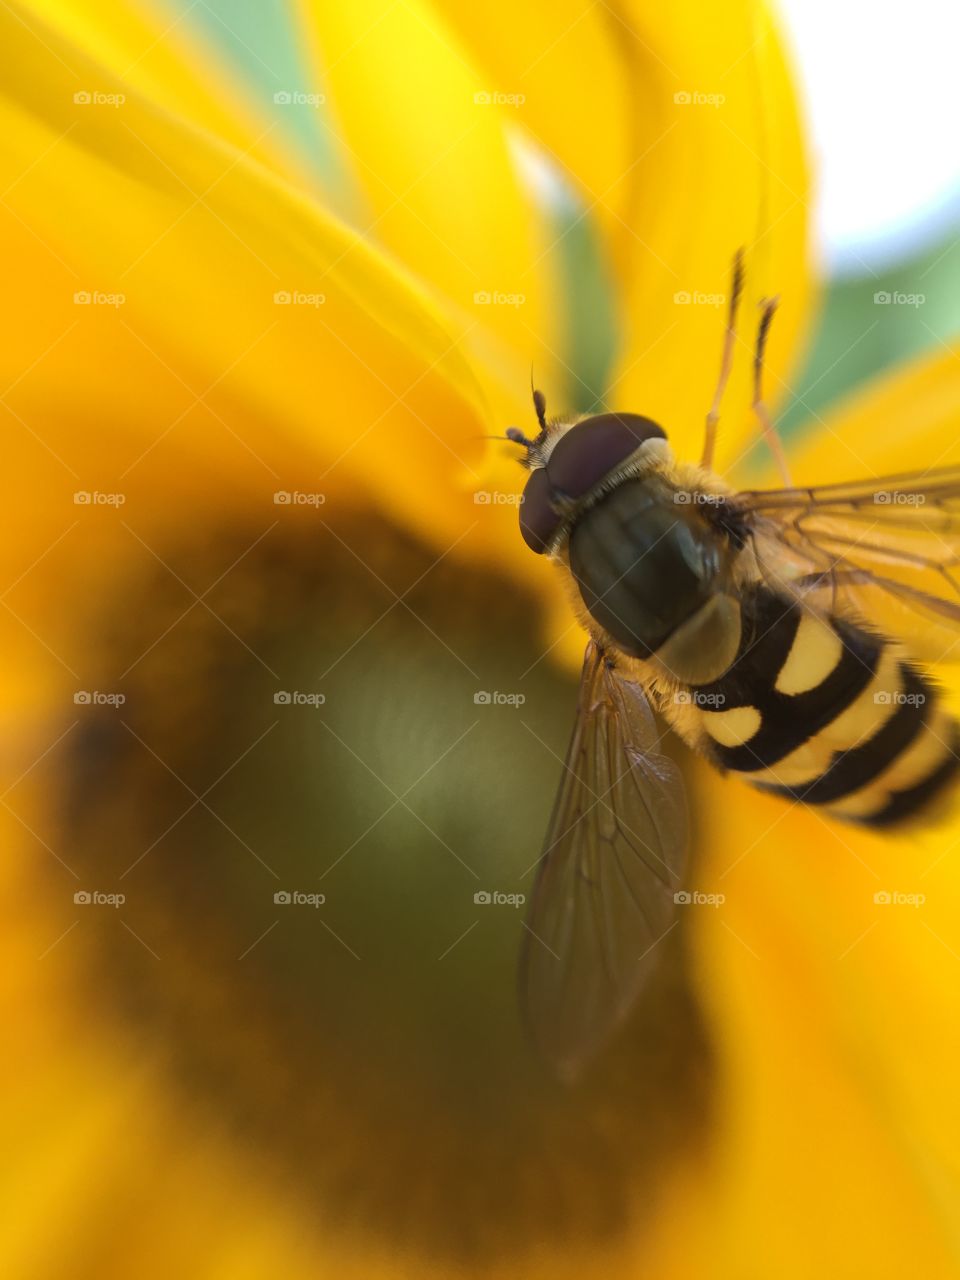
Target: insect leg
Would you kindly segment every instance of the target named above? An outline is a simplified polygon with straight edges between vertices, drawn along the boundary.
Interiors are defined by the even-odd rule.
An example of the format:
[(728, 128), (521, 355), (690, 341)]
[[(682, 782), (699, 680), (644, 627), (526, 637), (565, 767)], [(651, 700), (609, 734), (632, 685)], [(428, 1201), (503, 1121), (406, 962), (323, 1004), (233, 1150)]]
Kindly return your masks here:
[(760, 424), (763, 435), (773, 455), (786, 487), (791, 487), (791, 480), (786, 456), (763, 397), (762, 378), (765, 351), (771, 323), (779, 301), (778, 297), (760, 301), (761, 316), (757, 334), (754, 361), (754, 373), (753, 410)]
[(736, 317), (743, 286), (743, 248), (734, 255), (726, 332), (724, 338), (720, 372), (712, 404), (706, 418), (705, 439), (700, 465), (707, 469), (712, 467), (722, 397), (732, 370), (736, 336)]

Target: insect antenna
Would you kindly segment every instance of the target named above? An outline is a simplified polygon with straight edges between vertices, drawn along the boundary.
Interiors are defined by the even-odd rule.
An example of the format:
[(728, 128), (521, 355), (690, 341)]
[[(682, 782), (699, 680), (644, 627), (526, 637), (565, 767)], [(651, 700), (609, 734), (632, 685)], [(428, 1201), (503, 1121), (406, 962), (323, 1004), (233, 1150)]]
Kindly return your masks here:
[(712, 404), (707, 416), (703, 451), (700, 465), (707, 470), (712, 466), (722, 398), (733, 368), (737, 313), (743, 289), (744, 275), (744, 249), (740, 248), (734, 254), (727, 322), (724, 339), (720, 371)]
[(779, 296), (762, 300), (759, 304), (762, 310), (757, 335), (754, 359), (754, 374), (753, 411), (760, 424), (763, 435), (772, 453), (787, 487), (791, 486), (789, 467), (783, 447), (771, 418), (763, 396), (762, 382), (765, 352), (773, 317), (779, 302)]
[(538, 423), (542, 432), (546, 432), (547, 428), (546, 417), (546, 399), (544, 393), (534, 386), (533, 369), (531, 365), (531, 392)]
[(534, 446), (535, 441), (529, 439), (519, 428), (511, 426), (506, 429), (505, 436), (492, 438), (502, 438), (530, 449)]

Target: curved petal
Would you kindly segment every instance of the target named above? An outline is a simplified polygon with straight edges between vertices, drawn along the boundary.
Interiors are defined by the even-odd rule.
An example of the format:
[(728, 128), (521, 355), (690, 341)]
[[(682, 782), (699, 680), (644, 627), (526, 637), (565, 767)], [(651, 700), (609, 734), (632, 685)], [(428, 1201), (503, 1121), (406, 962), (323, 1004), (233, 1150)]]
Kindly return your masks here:
[(782, 298), (768, 365), (772, 397), (783, 398), (810, 306), (811, 276), (807, 245), (809, 180), (795, 97), (782, 43), (766, 6), (748, 2), (713, 8), (686, 2), (658, 8), (635, 2), (597, 6), (575, 2), (548, 9), (502, 7), (501, 20), (451, 4), (441, 6), (487, 71), (490, 84), (527, 97), (518, 124), (580, 192), (588, 220), (597, 224), (618, 291), (621, 358), (608, 386), (595, 389), (612, 406), (645, 412), (663, 422), (682, 455), (696, 458), (717, 374), (731, 258), (740, 245), (747, 249), (747, 281), (738, 366), (725, 403), (720, 460), (726, 468), (736, 463), (755, 430), (747, 414), (749, 370), (756, 300), (775, 293)]
[[(12, 252), (7, 280), (18, 311), (9, 314), (5, 355), (15, 383), (6, 396), (11, 409), (74, 476), (101, 463), (120, 472), (160, 463), (159, 443), (175, 432), (198, 463), (223, 457), (223, 432), (234, 439), (226, 457), (253, 460), (266, 495), (321, 465), (326, 487), (367, 486), (422, 528), (438, 526), (394, 482), (402, 465), (441, 485), (480, 448), (472, 443), (483, 423), (483, 392), (460, 346), (460, 336), (417, 282), (315, 202), (248, 157), (130, 89), (119, 108), (73, 102), (76, 83), (111, 83), (103, 69), (60, 38), (32, 17), (28, 27), (8, 5), (0, 15), (0, 28), (10, 61), (4, 88), (2, 163)], [(102, 423), (79, 457), (74, 438), (76, 407)], [(203, 431), (179, 429), (199, 409)]]
[[(785, 299), (770, 356), (770, 382), (775, 391), (793, 361), (811, 296), (806, 243), (808, 180), (796, 109), (781, 42), (765, 7), (745, 2), (711, 13), (692, 3), (671, 6), (668, 16), (641, 3), (616, 7), (572, 3), (555, 10), (504, 11), (500, 23), (451, 5), (395, 6), (374, 0), (331, 21), (317, 12), (318, 65), (328, 67), (347, 137), (357, 149), (385, 243), (461, 305), (477, 280), (502, 278), (526, 299), (524, 307), (482, 315), (471, 340), (479, 343), (489, 329), (502, 346), (531, 351), (541, 382), (567, 396), (584, 394), (660, 416), (687, 457), (697, 450), (716, 375), (723, 324), (722, 306), (677, 303), (674, 296), (688, 292), (694, 299), (726, 295), (732, 252), (743, 244), (749, 251), (742, 359), (727, 398), (722, 455), (726, 467), (737, 461), (754, 428), (745, 411), (754, 313), (749, 303), (775, 291)], [(622, 357), (609, 385), (597, 384), (562, 325), (565, 299), (549, 296), (577, 226), (596, 226), (602, 255), (592, 272), (611, 278)], [(535, 250), (536, 210), (521, 188), (506, 145), (512, 135), (538, 155), (546, 182), (569, 184), (578, 203), (570, 220)], [(423, 229), (441, 209), (446, 244)], [(471, 92), (490, 98), (477, 121), (471, 119)], [(408, 79), (392, 79), (395, 59), (419, 71)], [(552, 268), (533, 292), (528, 288), (546, 263)], [(676, 218), (676, 201), (685, 204), (689, 216)], [(488, 199), (491, 188), (502, 192), (494, 209)], [(541, 206), (540, 237), (550, 225)], [(612, 320), (598, 314), (594, 329)]]
[[(766, 5), (744, 4), (711, 8), (693, 4), (671, 5), (662, 23), (641, 3), (623, 7), (624, 39), (638, 61), (651, 43), (657, 55), (641, 89), (648, 150), (628, 178), (634, 210), (630, 254), (637, 265), (625, 275), (631, 286), (623, 311), (633, 332), (613, 384), (624, 403), (663, 421), (680, 455), (696, 460), (700, 453), (704, 418), (716, 383), (733, 252), (744, 246), (746, 277), (735, 368), (723, 405), (718, 460), (721, 471), (736, 466), (757, 431), (747, 412), (757, 300), (778, 293), (782, 303), (768, 352), (768, 380), (773, 400), (795, 359), (810, 302), (811, 278), (807, 240), (809, 180), (796, 103), (780, 37)], [(677, 218), (675, 201), (686, 207), (687, 217)]]
[[(701, 987), (721, 1056), (718, 1143), (710, 1174), (717, 1232), (710, 1247), (736, 1269), (744, 1239), (770, 1272), (789, 1277), (833, 1273), (953, 1275), (960, 1260), (954, 1213), (960, 1114), (950, 1066), (960, 1052), (960, 954), (956, 908), (960, 895), (960, 820), (955, 802), (945, 820), (896, 839), (825, 821), (812, 809), (762, 797), (733, 778), (721, 778), (705, 766), (698, 770), (698, 807), (717, 822), (705, 821), (697, 888), (725, 897), (719, 908), (702, 908), (692, 923)], [(855, 395), (807, 434), (792, 462), (798, 483), (821, 483), (955, 462), (960, 454), (960, 362), (946, 350), (896, 371)], [(955, 671), (947, 672), (949, 700), (960, 710), (960, 685)]]
[[(607, 385), (597, 389), (609, 407), (643, 412), (663, 423), (679, 457), (696, 460), (719, 368), (732, 256), (739, 245), (746, 247), (746, 282), (734, 372), (723, 404), (717, 466), (736, 482), (769, 461), (748, 407), (757, 299), (776, 292), (782, 299), (768, 350), (767, 386), (771, 401), (790, 398), (789, 378), (810, 308), (813, 281), (807, 242), (809, 179), (792, 79), (782, 42), (766, 6), (746, 2), (713, 10), (692, 3), (671, 5), (668, 12), (639, 2), (615, 7), (577, 5), (561, 12), (561, 37), (545, 16), (526, 13), (518, 47), (490, 49), (491, 38), (477, 32), (480, 19), (456, 18), (482, 52), (493, 81), (506, 87), (521, 80), (526, 47), (540, 48), (523, 127), (557, 162), (580, 191), (603, 235), (601, 242), (613, 275), (621, 355)], [(614, 128), (592, 151), (581, 129), (559, 136), (572, 99), (592, 119), (570, 85), (597, 84), (604, 109), (625, 111), (633, 126), (628, 137)], [(484, 488), (509, 491), (519, 483), (509, 447), (492, 446)], [(556, 601), (549, 621), (554, 642), (561, 631), (567, 638), (557, 649), (574, 666), (578, 631)], [(502, 512), (503, 557), (510, 555), (511, 523)], [(564, 410), (556, 401), (547, 383), (548, 409)]]
[[(720, 908), (705, 908), (696, 923), (700, 982), (720, 1050), (722, 1090), (716, 1159), (712, 1172), (723, 1235), (714, 1245), (735, 1266), (744, 1239), (772, 1273), (799, 1278), (817, 1272), (902, 1274), (916, 1266), (933, 1277), (954, 1274), (960, 1255), (953, 1212), (960, 1115), (949, 1068), (960, 1050), (956, 908), (960, 887), (953, 849), (960, 840), (957, 820), (909, 840), (878, 837), (826, 822), (813, 812), (756, 796), (739, 783), (711, 775), (703, 777), (700, 798), (705, 813), (724, 813), (723, 830), (704, 842), (700, 888), (726, 896)], [(920, 906), (896, 899), (895, 894), (919, 898)]]
[[(7, 7), (3, 19), (8, 48), (20, 69), (9, 78), (5, 151), (15, 296), (24, 300), (7, 347), (15, 376), (36, 363), (7, 403), (19, 417), (26, 450), (49, 449), (68, 464), (60, 479), (72, 485), (79, 471), (56, 388), (71, 386), (71, 404), (96, 405), (104, 459), (122, 451), (121, 473), (151, 468), (184, 443), (199, 468), (226, 455), (252, 486), (291, 487), (319, 462), (325, 490), (358, 483), (444, 550), (477, 515), (462, 552), (500, 559), (514, 574), (546, 591), (542, 568), (519, 548), (512, 508), (469, 511), (471, 490), (516, 491), (520, 474), (501, 445), (478, 472), (473, 440), (484, 428), (497, 430), (526, 403), (526, 352), (554, 358), (550, 322), (539, 323), (531, 306), (474, 306), (462, 296), (433, 297), (301, 191), (174, 113), (190, 107), (155, 70), (139, 90), (135, 73), (122, 109), (78, 107), (71, 100), (77, 84), (113, 84), (133, 40), (113, 37), (125, 56), (111, 69), (42, 24), (40, 11)], [(451, 138), (453, 160), (419, 191), (424, 157), (415, 138), (388, 148), (369, 137), (368, 153), (410, 178), (423, 201), (391, 248), (408, 253), (426, 279), (463, 293), (463, 262), (430, 252), (424, 221), (479, 260), (525, 271), (543, 223), (509, 153), (506, 105), (475, 103), (465, 91), (488, 75), (451, 57), (449, 35), (439, 17), (405, 10), (382, 23), (402, 22), (401, 34), (423, 58), (446, 59), (430, 108), (451, 101), (469, 141)], [(623, 81), (649, 78), (644, 39), (625, 57), (620, 36), (593, 78), (620, 65)], [(387, 135), (400, 121), (419, 138), (426, 105), (408, 88), (402, 112), (395, 97), (391, 121), (370, 110)], [(77, 311), (71, 300), (77, 289), (126, 294), (126, 305), (113, 316)], [(273, 294), (284, 291), (327, 295), (325, 308), (275, 308)], [(332, 73), (361, 130), (368, 129), (355, 82)], [(97, 26), (82, 42), (103, 59), (118, 52)], [(328, 39), (346, 42), (357, 16), (339, 15)], [(586, 16), (578, 25), (599, 60), (601, 37)], [(375, 69), (386, 53), (365, 34), (359, 43)], [(319, 387), (313, 371), (320, 360), (338, 375)], [(419, 483), (396, 485), (398, 467), (414, 472)], [(80, 26), (73, 9), (57, 19), (69, 31)], [(547, 98), (529, 98), (542, 124)], [(547, 63), (569, 44), (563, 40), (543, 55)], [(713, 365), (714, 341), (696, 365)], [(620, 109), (613, 97), (600, 103), (604, 114)], [(490, 210), (481, 206), (491, 190), (499, 192)], [(628, 351), (646, 338), (628, 332)]]
[[(800, 436), (800, 443), (791, 453), (791, 464), (799, 483), (819, 483), (892, 474), (908, 469), (936, 468), (957, 463), (960, 454), (960, 353), (945, 345), (920, 358), (891, 370), (848, 396), (824, 417), (818, 416)], [(875, 321), (864, 322), (865, 331)], [(851, 344), (859, 336), (850, 334)]]
[[(12, 632), (23, 644), (10, 652), (37, 711), (81, 683), (93, 629), (49, 590), (57, 575), (73, 583), (82, 564), (91, 615), (99, 608), (98, 585), (108, 574), (123, 581), (134, 558), (147, 569), (201, 504), (215, 504), (220, 520), (262, 501), (264, 528), (276, 514), (269, 500), (274, 489), (319, 487), (335, 502), (360, 505), (367, 495), (443, 550), (463, 534), (462, 553), (483, 560), (502, 551), (506, 573), (545, 584), (544, 568), (518, 545), (515, 509), (492, 503), (470, 507), (469, 486), (516, 488), (518, 474), (506, 459), (474, 480), (467, 469), (473, 433), (502, 426), (484, 421), (488, 400), (500, 415), (526, 399), (526, 348), (544, 341), (553, 349), (548, 271), (531, 263), (548, 244), (538, 206), (516, 173), (504, 124), (507, 105), (465, 103), (483, 122), (459, 161), (484, 187), (486, 205), (435, 183), (418, 216), (445, 230), (470, 269), (530, 271), (539, 282), (531, 301), (477, 325), (465, 265), (430, 253), (422, 226), (396, 218), (380, 252), (332, 217), (272, 155), (255, 160), (213, 115), (168, 92), (161, 75), (128, 85), (127, 100), (116, 112), (73, 111), (72, 94), (83, 84), (111, 83), (113, 51), (102, 37), (71, 42), (68, 22), (44, 27), (32, 9), (29, 31), (9, 7), (0, 14), (0, 30), (12, 62), (3, 105), (4, 157), (13, 268), (9, 283), (21, 309), (9, 328), (7, 405), (16, 425), (9, 512), (27, 535), (10, 554)], [(144, 1107), (136, 1087), (106, 1108), (96, 1091), (77, 1096), (77, 1123), (52, 1161), (68, 1167)], [(199, 1173), (149, 1135), (146, 1146), (179, 1189), (177, 1229), (187, 1232), (190, 1193), (225, 1177), (219, 1162), (235, 1167), (236, 1156), (201, 1140)], [(253, 1208), (250, 1248), (274, 1251), (273, 1206), (267, 1191), (243, 1171), (228, 1185)], [(414, 168), (430, 160), (401, 134), (403, 120), (435, 139), (406, 89), (393, 131), (383, 116), (365, 151), (385, 136), (396, 140), (396, 160)], [(113, 523), (71, 505), (76, 489), (123, 490), (128, 506)], [(446, 66), (435, 108), (455, 99), (476, 73)], [(93, 1047), (90, 1074), (129, 1078), (130, 1066)], [(403, 18), (402, 35), (425, 59), (438, 38), (433, 18), (421, 35)], [(606, 212), (609, 263), (632, 253), (618, 220)], [(273, 304), (277, 292), (324, 293), (318, 307)], [(61, 1043), (61, 1027), (36, 1032), (36, 1062), (57, 1060), (42, 1047)], [(75, 292), (127, 295), (121, 307), (73, 303)], [(49, 1214), (51, 1187), (40, 1181), (25, 1221)], [(648, 66), (617, 53), (624, 81)], [(510, 292), (513, 281), (479, 277), (480, 286)], [(144, 1097), (157, 1094), (147, 1069), (140, 1063)], [(579, 630), (565, 623), (565, 644), (580, 648)], [(70, 968), (63, 958), (48, 980), (64, 982)], [(465, 488), (454, 492), (451, 477), (466, 469)], [(52, 1093), (64, 1086), (55, 1071), (45, 1078)], [(480, 373), (464, 351), (484, 354)], [(458, 108), (443, 124), (468, 122)], [(180, 1237), (163, 1237), (176, 1258)], [(87, 1212), (102, 1212), (91, 1190)]]
[(511, 129), (522, 120), (525, 102), (502, 101), (454, 27), (429, 0), (395, 4), (388, 0), (361, 0), (344, 6), (304, 3), (304, 12), (315, 42), (318, 67), (330, 86), (333, 111), (369, 204), (370, 218), (363, 230), (433, 287), (479, 343), (484, 331), (510, 361), (529, 348), (534, 334), (549, 334), (554, 326), (545, 226), (511, 151)]
[[(263, 99), (258, 101), (196, 35), (188, 10), (177, 13), (131, 0), (103, 3), (80, 0), (26, 0), (12, 11), (34, 45), (34, 56), (60, 58), (76, 76), (76, 91), (124, 92), (133, 90), (164, 105), (166, 109), (189, 120), (291, 180), (308, 181), (302, 160), (290, 147)], [(102, 74), (92, 81), (85, 74), (96, 66)], [(70, 46), (83, 54), (84, 61), (70, 55)], [(59, 39), (52, 42), (49, 32), (56, 32)]]

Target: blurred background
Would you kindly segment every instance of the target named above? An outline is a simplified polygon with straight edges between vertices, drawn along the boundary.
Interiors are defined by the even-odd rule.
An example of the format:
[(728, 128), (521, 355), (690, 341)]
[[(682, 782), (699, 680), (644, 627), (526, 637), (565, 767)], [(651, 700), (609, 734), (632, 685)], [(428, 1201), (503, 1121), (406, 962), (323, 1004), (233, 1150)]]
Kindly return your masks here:
[[(0, 5), (4, 73), (0, 226), (8, 272), (4, 319), (6, 772), (0, 984), (9, 1033), (0, 1273), (20, 1280), (204, 1277), (704, 1276), (955, 1275), (956, 1100), (946, 1096), (957, 954), (951, 836), (927, 851), (852, 835), (718, 781), (681, 754), (693, 807), (695, 884), (727, 896), (723, 910), (688, 914), (664, 945), (662, 972), (617, 1045), (574, 1090), (560, 1088), (530, 1051), (517, 1014), (516, 965), (532, 878), (571, 726), (582, 637), (551, 574), (519, 541), (515, 498), (523, 477), (508, 448), (480, 438), (531, 421), (530, 364), (555, 413), (601, 403), (659, 416), (688, 455), (696, 449), (716, 374), (731, 251), (748, 243), (748, 302), (782, 289), (770, 360), (778, 421), (791, 447), (816, 439), (835, 403), (911, 358), (954, 352), (960, 323), (960, 155), (951, 132), (960, 14), (927, 0), (888, 15), (869, 5), (782, 1), (811, 173), (808, 180), (789, 83), (761, 4), (507, 4), (480, 14), (440, 0), (117, 0), (36, 0)], [(722, 441), (741, 478), (772, 480), (745, 410), (747, 355), (729, 391)], [(936, 866), (925, 923), (874, 908), (877, 887), (914, 888), (925, 865)]]
[[(958, 226), (960, 222), (960, 157), (943, 146), (943, 124), (953, 111), (951, 52), (960, 37), (960, 16), (950, 5), (924, 0), (911, 7), (909, 24), (898, 23), (860, 0), (844, 5), (781, 0), (780, 9), (792, 44), (816, 167), (814, 228), (822, 256), (826, 290), (817, 333), (785, 424), (796, 426), (804, 420), (805, 405), (816, 411), (849, 389), (893, 363), (938, 347), (956, 334), (960, 313)], [(864, 334), (860, 322), (878, 293), (923, 295), (917, 306), (888, 304)]]

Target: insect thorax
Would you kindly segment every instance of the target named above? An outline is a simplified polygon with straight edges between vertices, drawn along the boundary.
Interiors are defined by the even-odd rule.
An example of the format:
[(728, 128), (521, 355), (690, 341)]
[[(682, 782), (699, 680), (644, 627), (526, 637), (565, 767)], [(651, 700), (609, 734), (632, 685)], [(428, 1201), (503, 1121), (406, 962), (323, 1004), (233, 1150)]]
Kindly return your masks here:
[(656, 662), (678, 680), (691, 684), (710, 680), (722, 673), (733, 659), (741, 638), (734, 569), (742, 544), (719, 519), (725, 498), (700, 487), (683, 487), (674, 476), (659, 470), (619, 478), (579, 512), (570, 527), (564, 555), (589, 618), (603, 639), (631, 657)]

